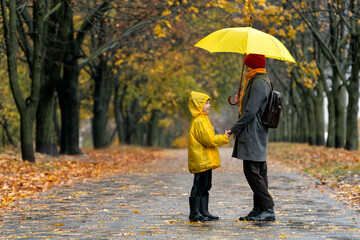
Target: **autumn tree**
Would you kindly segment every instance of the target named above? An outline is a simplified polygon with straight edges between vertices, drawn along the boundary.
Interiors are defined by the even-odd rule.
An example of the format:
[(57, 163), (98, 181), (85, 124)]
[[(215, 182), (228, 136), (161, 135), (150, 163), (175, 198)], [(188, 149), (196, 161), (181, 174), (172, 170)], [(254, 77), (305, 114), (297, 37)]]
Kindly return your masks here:
[[(356, 122), (358, 110), (359, 86), (358, 62), (353, 59), (357, 59), (354, 50), (358, 45), (358, 24), (359, 15), (357, 14), (359, 10), (354, 1), (349, 2), (341, 1), (318, 1), (318, 5), (321, 9), (314, 11), (311, 5), (302, 2), (288, 1), (291, 6), (302, 18), (312, 32), (322, 54), (329, 63), (332, 70), (331, 83), (331, 90), (327, 91), (329, 102), (329, 107), (334, 107), (334, 111), (329, 111), (329, 124), (334, 118), (335, 122), (335, 147), (345, 147), (351, 149), (357, 149), (357, 130)], [(325, 15), (328, 19), (327, 24), (317, 24), (317, 21), (312, 21), (321, 13)], [(349, 125), (345, 124), (345, 102), (344, 91), (346, 91), (349, 97), (349, 101), (346, 121)], [(351, 66), (350, 77), (347, 81), (346, 74)], [(325, 34), (324, 28), (328, 28), (328, 35)], [(308, 8), (308, 12), (303, 10)], [(345, 125), (347, 130), (345, 135)]]
[(8, 64), (9, 79), (12, 91), (20, 116), (21, 150), (23, 159), (34, 163), (35, 159), (33, 145), (33, 124), (39, 99), (39, 95), (41, 72), (43, 59), (42, 54), (44, 48), (42, 39), (43, 37), (43, 20), (45, 15), (44, 12), (44, 1), (40, 0), (34, 2), (34, 8), (33, 12), (34, 24), (33, 31), (30, 33), (34, 35), (33, 40), (33, 46), (31, 54), (32, 55), (33, 67), (31, 78), (31, 89), (30, 96), (25, 99), (20, 89), (17, 72), (17, 57), (18, 49), (17, 26), (18, 22), (16, 10), (18, 5), (16, 1), (9, 1), (7, 6), (7, 1), (3, 0), (1, 2), (2, 15), (4, 22), (6, 49)]
[(69, 21), (67, 13), (71, 7), (69, 2), (65, 0), (52, 0), (47, 2), (46, 8), (48, 11), (44, 24), (44, 43), (46, 47), (46, 51), (44, 52), (46, 63), (43, 69), (43, 73), (41, 78), (40, 97), (36, 117), (36, 151), (50, 155), (58, 155), (58, 143), (57, 138), (61, 137), (61, 135), (56, 135), (54, 123), (54, 112), (56, 112), (56, 98), (55, 91), (61, 77), (61, 73), (63, 66), (64, 57), (66, 48), (66, 40), (70, 30)]

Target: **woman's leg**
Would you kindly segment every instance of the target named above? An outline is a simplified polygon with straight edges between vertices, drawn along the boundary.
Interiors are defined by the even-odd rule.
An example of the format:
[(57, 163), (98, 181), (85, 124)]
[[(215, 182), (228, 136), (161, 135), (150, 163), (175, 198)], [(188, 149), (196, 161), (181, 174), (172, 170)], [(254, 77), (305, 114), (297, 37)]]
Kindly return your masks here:
[(266, 169), (266, 162), (262, 162), (248, 161), (244, 160), (244, 172), (247, 180), (254, 194), (254, 202), (255, 204), (259, 204), (261, 208), (266, 209), (271, 208), (275, 205), (272, 198), (268, 191), (267, 185), (268, 185)]

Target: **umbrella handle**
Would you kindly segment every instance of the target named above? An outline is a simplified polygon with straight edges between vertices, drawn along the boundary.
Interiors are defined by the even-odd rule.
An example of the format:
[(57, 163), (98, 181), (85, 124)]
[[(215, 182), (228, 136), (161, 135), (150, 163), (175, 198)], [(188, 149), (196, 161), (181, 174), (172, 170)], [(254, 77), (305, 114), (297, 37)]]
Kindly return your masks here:
[(228, 96), (228, 103), (231, 105), (237, 105), (237, 103), (232, 103), (231, 100), (231, 96)]

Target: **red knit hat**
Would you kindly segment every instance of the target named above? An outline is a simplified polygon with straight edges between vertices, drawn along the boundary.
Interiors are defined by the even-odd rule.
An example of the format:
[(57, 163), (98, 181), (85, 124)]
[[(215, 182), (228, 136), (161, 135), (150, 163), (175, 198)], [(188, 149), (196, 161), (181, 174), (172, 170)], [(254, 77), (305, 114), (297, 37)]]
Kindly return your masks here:
[(252, 69), (261, 68), (265, 68), (266, 60), (264, 55), (254, 54), (250, 54), (246, 56), (244, 64), (249, 67), (254, 68)]

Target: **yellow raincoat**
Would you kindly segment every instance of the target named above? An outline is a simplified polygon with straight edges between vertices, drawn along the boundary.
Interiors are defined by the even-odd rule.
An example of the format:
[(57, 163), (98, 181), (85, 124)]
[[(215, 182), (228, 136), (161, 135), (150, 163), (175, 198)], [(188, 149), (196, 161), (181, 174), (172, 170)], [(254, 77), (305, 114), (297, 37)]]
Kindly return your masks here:
[(220, 167), (220, 158), (218, 148), (217, 146), (223, 145), (228, 143), (230, 141), (226, 135), (215, 135), (213, 127), (206, 113), (202, 111), (204, 106), (206, 102), (210, 97), (205, 94), (193, 91), (192, 91), (190, 95), (189, 102), (189, 107), (190, 111), (193, 116), (191, 123), (189, 134), (188, 159), (188, 165), (190, 173), (197, 173), (216, 168)]

